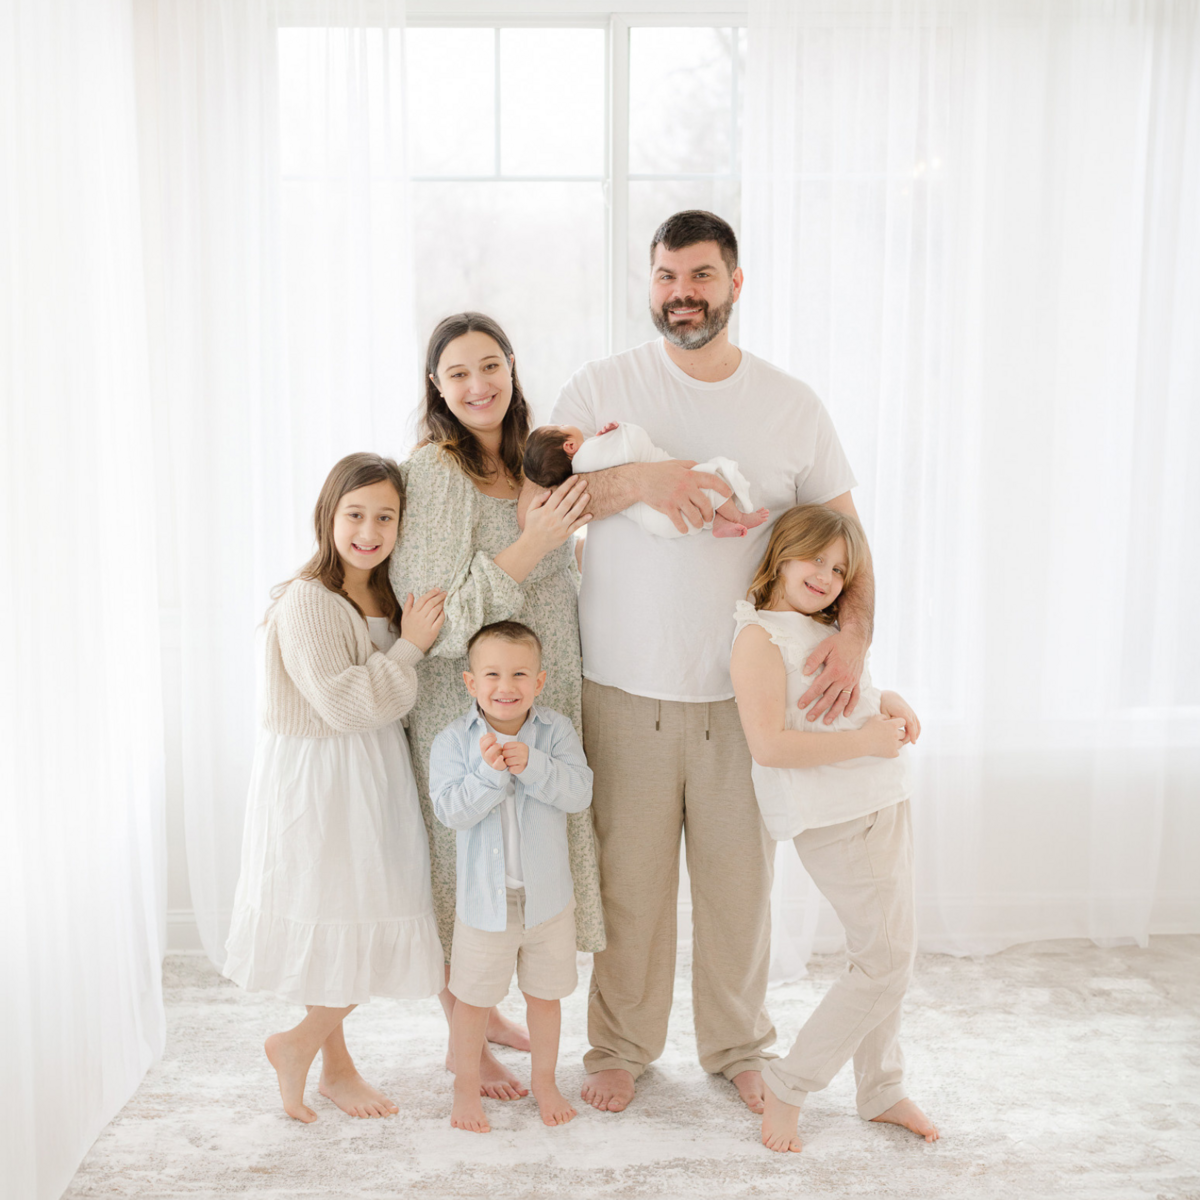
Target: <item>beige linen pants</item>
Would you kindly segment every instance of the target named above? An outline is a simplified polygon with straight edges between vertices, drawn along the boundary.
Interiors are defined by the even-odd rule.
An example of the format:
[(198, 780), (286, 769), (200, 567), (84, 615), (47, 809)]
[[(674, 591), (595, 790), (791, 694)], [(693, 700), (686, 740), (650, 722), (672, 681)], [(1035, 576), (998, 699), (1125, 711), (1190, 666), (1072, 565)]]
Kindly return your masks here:
[(909, 801), (905, 800), (856, 820), (803, 832), (793, 840), (805, 869), (833, 907), (846, 931), (848, 965), (801, 1029), (789, 1054), (768, 1064), (763, 1078), (778, 1099), (802, 1106), (808, 1092), (823, 1089), (853, 1055), (859, 1116), (872, 1120), (907, 1095), (903, 1083), (904, 1058), (899, 1043), (902, 999), (910, 979), (915, 952), (913, 860)]
[(588, 1072), (624, 1067), (636, 1078), (663, 1052), (673, 991), (680, 838), (684, 834), (692, 895), (694, 1021), (699, 1060), (706, 1071), (731, 1079), (742, 1070), (762, 1068), (776, 1034), (764, 1006), (769, 960), (770, 894), (774, 846), (761, 821), (752, 786), (749, 755), (734, 702), (686, 703), (653, 700), (584, 680), (582, 700), (585, 750), (594, 775), (593, 808), (608, 947), (595, 955), (590, 990)]

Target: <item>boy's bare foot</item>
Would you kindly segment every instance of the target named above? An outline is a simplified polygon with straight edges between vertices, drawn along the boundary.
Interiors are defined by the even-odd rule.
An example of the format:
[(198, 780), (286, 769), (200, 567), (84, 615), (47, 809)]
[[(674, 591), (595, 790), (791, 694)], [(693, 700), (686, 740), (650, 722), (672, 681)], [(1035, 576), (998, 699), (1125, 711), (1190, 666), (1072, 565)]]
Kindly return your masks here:
[(548, 1126), (564, 1125), (577, 1116), (577, 1112), (561, 1093), (554, 1083), (534, 1087), (534, 1094), (538, 1104), (543, 1123)]
[(499, 1100), (515, 1100), (528, 1096), (528, 1089), (522, 1086), (518, 1078), (497, 1060), (485, 1044), (480, 1063), (480, 1095)]
[(479, 1095), (461, 1088), (455, 1085), (451, 1119), (452, 1127), (467, 1131), (483, 1133), (490, 1132), (490, 1126), (484, 1113)]
[(801, 1152), (803, 1144), (797, 1133), (800, 1108), (778, 1099), (767, 1086), (764, 1090), (764, 1104), (761, 1131), (762, 1144), (771, 1150), (781, 1152)]
[(618, 1068), (604, 1070), (586, 1075), (580, 1097), (599, 1111), (622, 1112), (634, 1098), (635, 1090), (633, 1076), (628, 1070)]
[(304, 1103), (304, 1089), (308, 1072), (316, 1053), (307, 1055), (298, 1048), (294, 1040), (284, 1033), (276, 1033), (269, 1036), (264, 1043), (264, 1049), (269, 1061), (277, 1073), (280, 1092), (285, 1112), (290, 1116), (305, 1123), (310, 1123), (317, 1120), (317, 1114)]
[(732, 521), (718, 512), (714, 514), (711, 532), (715, 538), (737, 538), (744, 537), (748, 531), (747, 526), (739, 522)]
[(756, 1114), (762, 1114), (764, 1110), (764, 1096), (767, 1090), (763, 1080), (761, 1072), (754, 1070), (746, 1070), (736, 1075), (732, 1081), (743, 1101), (750, 1110)]
[(518, 1051), (528, 1052), (530, 1048), (530, 1040), (527, 1030), (504, 1015), (494, 1007), (489, 1014), (485, 1037), (488, 1042), (507, 1046)]
[(898, 1102), (883, 1113), (871, 1119), (876, 1122), (892, 1123), (906, 1128), (931, 1143), (939, 1139), (940, 1135), (937, 1129), (929, 1119), (912, 1100), (906, 1098)]
[(352, 1117), (361, 1118), (390, 1117), (398, 1113), (398, 1106), (366, 1082), (356, 1071), (342, 1075), (328, 1075), (323, 1071), (319, 1084), (319, 1092)]

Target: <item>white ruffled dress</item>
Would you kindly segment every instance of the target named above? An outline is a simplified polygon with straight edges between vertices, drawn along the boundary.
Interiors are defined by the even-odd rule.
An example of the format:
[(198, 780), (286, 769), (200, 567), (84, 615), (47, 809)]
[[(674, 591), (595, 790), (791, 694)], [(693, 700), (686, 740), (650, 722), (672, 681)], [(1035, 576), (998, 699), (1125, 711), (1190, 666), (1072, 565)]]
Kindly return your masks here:
[[(285, 736), (264, 729), (259, 736), (249, 790), (241, 867), (224, 973), (247, 990), (267, 990), (296, 1003), (336, 1007), (363, 1003), (371, 997), (424, 998), (444, 988), (443, 958), (432, 905), (428, 846), (402, 720), (378, 728), (326, 737)], [(386, 618), (368, 618), (372, 643), (385, 653), (397, 639)]]
[[(897, 758), (865, 756), (831, 764), (801, 768), (774, 768), (752, 763), (752, 779), (763, 822), (774, 840), (790, 840), (806, 829), (824, 827), (849, 821), (907, 799), (911, 791), (905, 745)], [(811, 705), (802, 710), (796, 704), (816, 676), (803, 674), (803, 667), (812, 650), (835, 630), (804, 614), (792, 611), (756, 610), (748, 601), (736, 603), (734, 641), (751, 623), (763, 627), (782, 654), (786, 672), (785, 728), (814, 735), (860, 729), (872, 715), (881, 715), (881, 691), (873, 687), (865, 667), (860, 682), (860, 697), (852, 717), (841, 716), (828, 725), (821, 719), (812, 723), (805, 719)]]

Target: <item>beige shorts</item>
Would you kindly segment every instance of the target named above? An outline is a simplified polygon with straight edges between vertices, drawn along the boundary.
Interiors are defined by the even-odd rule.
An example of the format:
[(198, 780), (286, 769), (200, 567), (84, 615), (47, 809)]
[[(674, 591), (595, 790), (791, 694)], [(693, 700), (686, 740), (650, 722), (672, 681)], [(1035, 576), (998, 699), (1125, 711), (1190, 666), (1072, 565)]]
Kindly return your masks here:
[(456, 998), (476, 1007), (493, 1007), (507, 995), (515, 964), (519, 988), (528, 995), (542, 1000), (560, 1000), (570, 995), (577, 986), (574, 897), (561, 913), (529, 929), (524, 928), (524, 889), (507, 890), (507, 922), (504, 932), (484, 931), (466, 925), (456, 917), (452, 950), (449, 989)]

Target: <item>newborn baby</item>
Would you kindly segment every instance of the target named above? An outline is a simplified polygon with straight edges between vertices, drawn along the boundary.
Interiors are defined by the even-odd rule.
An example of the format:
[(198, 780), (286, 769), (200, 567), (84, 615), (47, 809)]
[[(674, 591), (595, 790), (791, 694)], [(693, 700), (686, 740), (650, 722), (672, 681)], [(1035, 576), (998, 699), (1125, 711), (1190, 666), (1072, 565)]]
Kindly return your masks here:
[[(633, 462), (659, 462), (672, 460), (673, 456), (654, 446), (645, 430), (634, 424), (610, 422), (589, 439), (574, 426), (542, 426), (530, 433), (524, 458), (524, 476), (540, 486), (553, 489), (575, 473), (584, 473)], [(719, 475), (734, 491), (728, 500), (712, 489), (704, 490), (714, 507), (714, 519), (702, 526), (716, 537), (740, 537), (769, 518), (767, 509), (751, 510), (749, 486), (735, 462), (718, 457), (697, 465), (694, 469)], [(637, 502), (622, 511), (646, 532), (659, 537), (672, 538), (683, 536), (668, 517), (642, 502)], [(692, 534), (701, 532), (701, 528), (692, 527), (687, 531)]]

